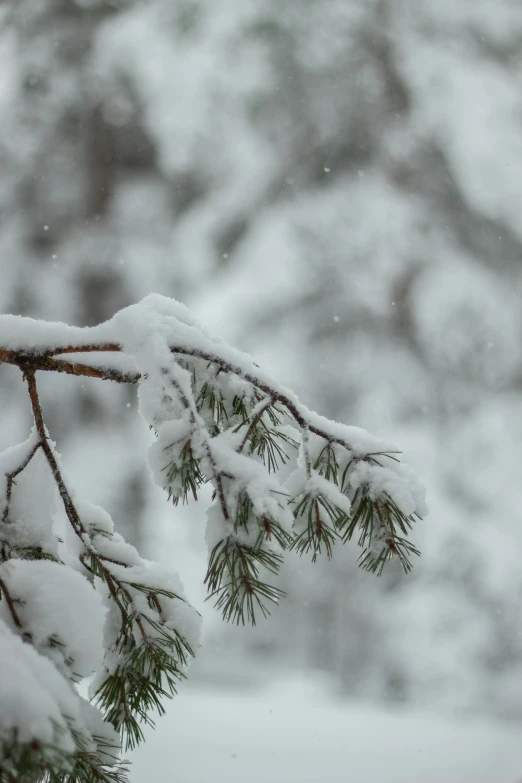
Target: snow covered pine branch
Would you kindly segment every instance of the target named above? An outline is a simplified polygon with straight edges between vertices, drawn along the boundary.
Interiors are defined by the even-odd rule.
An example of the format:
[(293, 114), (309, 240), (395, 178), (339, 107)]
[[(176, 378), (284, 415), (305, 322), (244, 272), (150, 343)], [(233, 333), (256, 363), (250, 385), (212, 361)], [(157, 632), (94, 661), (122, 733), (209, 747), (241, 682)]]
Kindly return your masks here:
[[(78, 328), (8, 315), (0, 316), (0, 361), (20, 367), (28, 392), (35, 425), (27, 440), (0, 455), (0, 657), (0, 781), (125, 781), (127, 768), (120, 760), (121, 744), (132, 749), (142, 738), (142, 723), (151, 723), (150, 711), (162, 708), (162, 699), (173, 694), (198, 644), (199, 615), (186, 601), (177, 576), (146, 560), (115, 531), (108, 513), (76, 496), (68, 482), (44, 419), (36, 381), (36, 371), (54, 371), (139, 385), (140, 412), (157, 436), (148, 455), (153, 480), (164, 488), (175, 505), (197, 497), (200, 486), (209, 481), (214, 491), (208, 518), (209, 563), (205, 581), (226, 621), (252, 622), (283, 594), (273, 582), (288, 548), (315, 558), (355, 536), (362, 551), (360, 565), (379, 575), (388, 559), (396, 555), (407, 571), (418, 552), (407, 537), (414, 521), (426, 513), (424, 493), (412, 471), (399, 462), (396, 450), (360, 429), (332, 422), (306, 409), (295, 396), (264, 373), (249, 357), (210, 336), (182, 304), (159, 296), (150, 296), (96, 328)], [(68, 522), (66, 535), (57, 535), (54, 503), (60, 502)], [(89, 688), (93, 704), (80, 697), (74, 684), (95, 674)]]

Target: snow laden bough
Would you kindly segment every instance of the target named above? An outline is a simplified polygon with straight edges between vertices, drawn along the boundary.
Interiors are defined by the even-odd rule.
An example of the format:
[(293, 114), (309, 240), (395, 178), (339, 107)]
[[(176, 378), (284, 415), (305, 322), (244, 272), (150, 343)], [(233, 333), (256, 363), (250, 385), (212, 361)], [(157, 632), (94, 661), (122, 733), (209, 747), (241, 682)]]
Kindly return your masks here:
[[(132, 748), (143, 739), (142, 726), (174, 691), (198, 645), (199, 615), (186, 601), (178, 577), (144, 558), (117, 533), (107, 512), (75, 496), (44, 421), (36, 380), (37, 371), (51, 371), (139, 385), (140, 412), (157, 436), (148, 456), (153, 480), (165, 489), (174, 504), (198, 498), (199, 487), (208, 482), (214, 487), (207, 528), (209, 560), (205, 581), (225, 620), (252, 623), (283, 595), (274, 582), (286, 550), (294, 549), (315, 559), (323, 552), (330, 557), (334, 544), (355, 538), (361, 549), (360, 566), (379, 575), (388, 559), (398, 557), (407, 572), (411, 567), (411, 556), (420, 554), (407, 537), (414, 520), (425, 515), (424, 493), (412, 471), (400, 463), (397, 450), (360, 429), (332, 422), (306, 409), (295, 396), (262, 371), (249, 357), (211, 336), (179, 302), (153, 295), (95, 328), (78, 328), (8, 315), (0, 316), (0, 361), (19, 366), (28, 391), (35, 424), (27, 441), (0, 454), (0, 654), (2, 662), (0, 693), (0, 781), (125, 781), (128, 768), (120, 760), (121, 746)], [(61, 503), (70, 527), (63, 538), (56, 531), (56, 503)], [(89, 677), (91, 703), (80, 696), (75, 685)]]

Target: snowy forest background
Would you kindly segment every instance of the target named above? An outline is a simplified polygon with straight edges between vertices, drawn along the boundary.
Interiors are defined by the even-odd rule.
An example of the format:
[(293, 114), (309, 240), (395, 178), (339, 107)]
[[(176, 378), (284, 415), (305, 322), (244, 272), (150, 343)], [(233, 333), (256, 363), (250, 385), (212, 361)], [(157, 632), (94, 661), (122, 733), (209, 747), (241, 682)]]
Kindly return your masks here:
[[(409, 577), (390, 567), (380, 580), (357, 569), (355, 547), (337, 548), (332, 564), (322, 560), (312, 565), (290, 557), (281, 580), (289, 598), (255, 629), (227, 628), (204, 598), (204, 512), (199, 506), (173, 509), (148, 479), (143, 457), (150, 433), (136, 415), (135, 390), (86, 379), (42, 377), (42, 395), (50, 428), (78, 489), (108, 509), (128, 538), (145, 553), (181, 570), (191, 600), (206, 615), (204, 646), (189, 675), (196, 681), (242, 688), (280, 678), (286, 672), (325, 673), (345, 697), (522, 719), (522, 5), (519, 0), (328, 0), (15, 0), (0, 3), (0, 311), (84, 325), (97, 324), (152, 291), (182, 300), (214, 331), (247, 352), (320, 413), (398, 442), (428, 488), (430, 516), (417, 526), (416, 541), (424, 554)], [(1, 448), (24, 438), (30, 413), (20, 403), (15, 368), (0, 367)]]

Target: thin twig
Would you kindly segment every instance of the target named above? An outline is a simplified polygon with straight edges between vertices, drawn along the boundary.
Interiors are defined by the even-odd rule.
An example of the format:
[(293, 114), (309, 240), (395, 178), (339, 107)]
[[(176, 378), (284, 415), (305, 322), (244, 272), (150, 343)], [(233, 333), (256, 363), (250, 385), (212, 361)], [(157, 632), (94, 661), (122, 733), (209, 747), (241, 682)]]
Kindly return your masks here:
[[(61, 372), (74, 375), (92, 377), (124, 383), (135, 383), (141, 379), (140, 373), (127, 373), (114, 368), (96, 367), (73, 362), (53, 357), (69, 353), (123, 353), (123, 347), (117, 343), (92, 344), (56, 346), (40, 353), (34, 352), (30, 353), (0, 348), (0, 362), (17, 365), (24, 370), (28, 369)], [(310, 422), (307, 409), (295, 402), (282, 391), (276, 389), (249, 371), (224, 359), (217, 354), (198, 349), (193, 349), (180, 346), (171, 346), (170, 350), (174, 354), (202, 359), (217, 366), (220, 371), (234, 374), (250, 383), (274, 401), (280, 403), (290, 414), (300, 427), (332, 443), (336, 443), (353, 453), (353, 448), (347, 441), (328, 432)], [(364, 455), (356, 459), (367, 459)]]
[(22, 629), (23, 627), (19, 617), (14, 606), (14, 600), (11, 596), (7, 587), (4, 580), (0, 579), (0, 593), (4, 595), (6, 601), (14, 623), (17, 628)]
[(42, 444), (38, 441), (31, 450), (24, 461), (13, 471), (4, 475), (7, 481), (6, 498), (6, 505), (4, 509), (2, 521), (7, 524), (9, 514), (9, 510), (12, 494), (13, 485), (16, 483), (15, 478), (24, 471), (31, 461)]
[(251, 423), (246, 432), (241, 444), (240, 445), (237, 450), (240, 453), (243, 449), (255, 428), (259, 422), (262, 416), (270, 407), (274, 401), (271, 397), (261, 408), (253, 419)]
[[(228, 521), (230, 517), (226, 503), (222, 480), (224, 474), (219, 471), (209, 443), (210, 437), (206, 428), (201, 426), (198, 428), (206, 434), (204, 445), (209, 461), (213, 471), (216, 482), (217, 491), (224, 519)], [(189, 414), (190, 422), (195, 429), (198, 426), (195, 412), (188, 398), (184, 392), (180, 384), (176, 379), (169, 375), (170, 380), (178, 395), (182, 404)]]
[[(303, 431), (308, 431), (332, 443), (337, 443), (350, 452), (354, 453), (353, 447), (346, 441), (321, 428), (311, 424), (307, 417), (310, 412), (302, 405), (296, 405), (285, 393), (274, 388), (248, 371), (243, 370), (240, 366), (234, 365), (218, 356), (199, 349), (190, 349), (172, 346), (171, 349), (172, 353), (190, 356), (203, 359), (208, 362), (216, 364), (222, 371), (234, 374), (250, 383), (271, 398), (285, 407)], [(367, 455), (353, 455), (356, 460), (367, 460)]]
[(123, 384), (127, 383), (132, 384), (137, 383), (141, 377), (139, 373), (125, 373), (113, 368), (101, 367), (97, 367), (74, 362), (70, 362), (62, 359), (55, 359), (50, 357), (45, 360), (45, 365), (36, 368), (42, 370), (54, 371), (71, 375), (96, 378), (96, 379), (107, 380)]
[(122, 352), (122, 348), (120, 344), (116, 343), (103, 343), (101, 344), (66, 345), (68, 346), (55, 347), (43, 352), (40, 356), (55, 356), (59, 354), (102, 352)]
[(312, 469), (310, 449), (309, 442), (309, 427), (305, 427), (303, 433), (302, 441), (303, 445), (303, 449), (305, 458), (305, 463), (307, 479), (311, 479), (312, 475)]
[[(90, 536), (85, 528), (65, 483), (52, 448), (50, 444), (45, 426), (37, 389), (34, 370), (25, 371), (32, 407), (35, 424), (40, 437), (40, 445), (45, 455), (58, 488), (66, 514), (76, 535), (81, 539), (88, 554), (95, 559), (113, 596), (118, 604), (125, 620), (125, 612), (115, 594), (116, 589), (114, 585), (124, 594), (130, 604), (134, 606), (131, 593), (110, 571), (102, 562), (104, 560), (88, 542)], [(137, 610), (134, 618), (144, 639), (148, 639)]]
[(25, 376), (28, 386), (35, 424), (40, 437), (40, 445), (49, 465), (57, 486), (67, 516), (76, 534), (83, 540), (83, 536), (87, 533), (83, 527), (79, 514), (69, 493), (64, 481), (58, 464), (52, 448), (49, 442), (47, 433), (44, 422), (37, 389), (34, 370), (30, 369), (25, 372)]
[[(51, 371), (78, 376), (97, 378), (103, 380), (109, 380), (120, 383), (136, 383), (140, 378), (140, 374), (135, 372), (124, 372), (114, 368), (102, 366), (97, 367), (53, 357), (49, 351), (41, 353), (30, 353), (0, 348), (0, 363), (5, 363), (17, 366), (22, 369), (30, 367), (34, 370)], [(113, 353), (122, 353), (122, 348), (117, 345), (106, 346), (102, 345), (81, 346), (81, 351), (76, 350), (69, 346), (54, 349), (54, 353), (58, 354), (65, 353), (92, 353), (109, 351)]]

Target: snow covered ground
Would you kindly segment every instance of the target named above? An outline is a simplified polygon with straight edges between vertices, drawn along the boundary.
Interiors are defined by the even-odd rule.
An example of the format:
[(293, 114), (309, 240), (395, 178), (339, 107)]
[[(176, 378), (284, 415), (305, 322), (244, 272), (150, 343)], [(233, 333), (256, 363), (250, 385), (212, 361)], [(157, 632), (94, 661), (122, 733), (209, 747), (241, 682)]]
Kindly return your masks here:
[(164, 718), (158, 721), (156, 730), (147, 732), (147, 742), (130, 756), (133, 763), (131, 778), (134, 783), (518, 783), (522, 780), (522, 726), (481, 721), (463, 717), (454, 719), (399, 709), (386, 709), (334, 699), (321, 681), (306, 683), (296, 677), (272, 685), (263, 692), (223, 691), (185, 685)]

